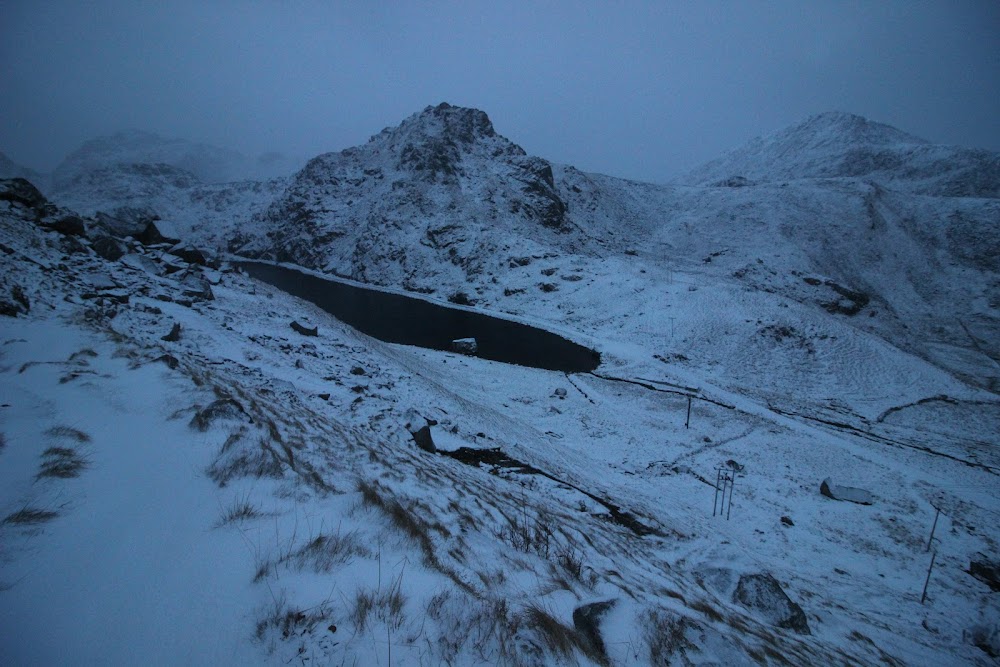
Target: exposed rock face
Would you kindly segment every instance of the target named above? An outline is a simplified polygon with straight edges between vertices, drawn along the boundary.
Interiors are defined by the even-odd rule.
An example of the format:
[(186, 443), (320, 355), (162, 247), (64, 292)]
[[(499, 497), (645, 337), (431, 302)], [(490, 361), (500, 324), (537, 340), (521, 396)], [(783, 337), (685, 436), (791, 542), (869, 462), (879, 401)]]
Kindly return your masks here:
[(170, 237), (165, 234), (161, 230), (162, 223), (158, 224), (159, 221), (149, 221), (141, 233), (135, 238), (140, 242), (148, 246), (163, 243), (169, 243), (174, 244), (178, 243), (180, 239)]
[(23, 178), (14, 178), (8, 179), (0, 180), (0, 201), (9, 201), (18, 203), (32, 209), (39, 209), (48, 203), (46, 199), (38, 189), (31, 183)]
[(116, 261), (125, 255), (125, 246), (115, 238), (108, 236), (102, 236), (93, 241), (91, 247), (99, 256), (109, 261)]
[(995, 592), (1000, 592), (1000, 562), (989, 559), (982, 554), (978, 554), (976, 559), (972, 560), (970, 563), (969, 573), (986, 584)]
[(291, 328), (301, 335), (314, 337), (318, 335), (318, 327), (308, 328), (296, 321), (290, 323)]
[(411, 431), (411, 435), (418, 448), (429, 453), (436, 453), (437, 449), (432, 436), (429, 425), (426, 424), (415, 430)]
[(52, 229), (62, 234), (69, 236), (86, 236), (86, 227), (84, 222), (79, 216), (73, 215), (66, 215), (58, 218), (50, 224), (48, 226)]
[[(523, 149), (497, 134), (485, 112), (442, 104), (413, 115), (397, 127), (385, 129), (362, 146), (320, 156), (310, 161), (259, 220), (267, 230), (265, 236), (235, 237), (229, 250), (336, 272), (359, 280), (412, 285), (413, 289), (465, 284), (468, 277), (500, 268), (501, 246), (510, 246), (519, 235), (531, 236), (546, 230), (557, 232), (564, 228), (566, 207), (558, 192), (550, 164), (543, 159), (527, 156)], [(427, 282), (437, 272), (447, 279)]]
[(994, 625), (977, 625), (963, 631), (963, 639), (968, 643), (980, 649), (993, 658), (1000, 658), (1000, 625), (992, 624)]
[(600, 627), (602, 619), (615, 605), (617, 601), (613, 599), (581, 605), (573, 611), (573, 619), (574, 627), (580, 635), (589, 645), (591, 653), (602, 657), (606, 656), (606, 647), (601, 634)]
[(159, 214), (147, 207), (135, 207), (123, 206), (115, 209), (108, 213), (99, 210), (95, 215), (97, 226), (108, 234), (122, 238), (130, 236), (138, 238), (150, 223), (160, 219)]
[(204, 253), (199, 249), (189, 245), (180, 245), (172, 248), (167, 252), (191, 264), (202, 266), (207, 265), (208, 260)]
[(802, 634), (811, 634), (805, 614), (799, 605), (789, 599), (777, 580), (769, 574), (746, 574), (741, 576), (733, 596), (734, 601), (756, 612), (777, 627), (789, 629)]

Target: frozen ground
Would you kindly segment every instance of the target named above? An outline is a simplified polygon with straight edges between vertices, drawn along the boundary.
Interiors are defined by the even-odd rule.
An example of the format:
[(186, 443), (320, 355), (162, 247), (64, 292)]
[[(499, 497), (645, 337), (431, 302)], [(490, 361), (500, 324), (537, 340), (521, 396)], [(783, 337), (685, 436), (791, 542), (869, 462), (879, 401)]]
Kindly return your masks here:
[[(2, 662), (14, 664), (248, 664), (443, 664), (652, 662), (977, 664), (989, 658), (962, 638), (972, 626), (994, 623), (1000, 611), (995, 593), (965, 571), (977, 553), (997, 554), (997, 434), (1000, 412), (996, 397), (821, 311), (751, 293), (695, 267), (671, 272), (639, 260), (575, 258), (560, 260), (587, 270), (590, 286), (563, 290), (558, 311), (523, 301), (523, 317), (597, 345), (605, 359), (597, 373), (571, 376), (375, 341), (357, 333), (312, 306), (234, 272), (202, 271), (216, 298), (185, 303), (183, 274), (164, 275), (159, 252), (132, 245), (132, 259), (110, 264), (88, 253), (63, 254), (60, 235), (40, 231), (9, 205), (3, 222), (6, 286), (23, 286), (31, 313), (0, 320), (2, 390), (0, 469)], [(804, 612), (811, 635), (775, 627), (773, 617), (733, 601), (739, 576), (769, 572)], [(499, 448), (508, 458), (476, 465), (416, 449), (406, 428), (429, 419), (440, 450)], [(730, 460), (740, 465), (729, 520), (712, 515), (716, 469)], [(807, 350), (787, 341), (739, 335), (758, 331), (776, 315), (809, 335)], [(616, 600), (601, 620), (602, 652), (572, 614), (585, 604)], [(825, 477), (875, 494), (871, 506), (832, 501), (818, 492)], [(943, 508), (934, 543), (937, 558), (924, 605), (919, 601), (930, 558), (925, 549), (936, 507)], [(319, 337), (303, 337), (288, 327), (293, 319), (318, 327)], [(179, 341), (161, 341), (175, 322), (181, 325)], [(687, 393), (695, 396), (686, 429)], [(718, 341), (705, 353), (698, 340)]]
[[(569, 375), (376, 341), (314, 307), (232, 269), (189, 265), (168, 245), (110, 238), (88, 217), (88, 236), (76, 236), (63, 211), (5, 185), (0, 190), (0, 429), (0, 664), (686, 664), (991, 664), (1000, 648), (998, 593), (968, 572), (973, 559), (999, 560), (1000, 276), (994, 154), (937, 146), (847, 114), (825, 114), (727, 155), (674, 186), (634, 183), (546, 163), (496, 134), (483, 112), (439, 104), (377, 135), (365, 146), (319, 157), (290, 179), (203, 184), (193, 181), (180, 159), (217, 167), (214, 151), (186, 147), (165, 165), (133, 164), (152, 149), (110, 137), (84, 154), (57, 199), (87, 215), (103, 210), (143, 227), (119, 206), (149, 206), (189, 242), (287, 260), (442, 302), (461, 293), (472, 307), (549, 329), (602, 352), (597, 371)], [(428, 424), (437, 452), (419, 449), (410, 431)], [(819, 492), (824, 479), (837, 492), (872, 504), (835, 501)], [(716, 485), (721, 470), (735, 479), (721, 506)], [(126, 254), (105, 262), (109, 243)], [(296, 320), (317, 337), (291, 329)]]

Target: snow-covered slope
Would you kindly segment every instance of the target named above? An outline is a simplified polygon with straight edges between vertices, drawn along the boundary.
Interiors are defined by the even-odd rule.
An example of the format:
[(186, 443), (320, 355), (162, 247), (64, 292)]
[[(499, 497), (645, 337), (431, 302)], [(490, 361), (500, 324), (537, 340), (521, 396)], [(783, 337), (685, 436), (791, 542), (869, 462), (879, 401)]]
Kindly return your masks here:
[(231, 243), (231, 249), (240, 254), (281, 259), (375, 283), (402, 285), (417, 291), (441, 291), (490, 279), (508, 263), (511, 254), (524, 254), (553, 243), (552, 239), (566, 229), (565, 206), (555, 190), (551, 165), (539, 158), (526, 156), (522, 148), (496, 134), (485, 112), (442, 104), (413, 115), (397, 127), (384, 130), (363, 146), (320, 156), (310, 161), (269, 209)]
[(932, 144), (890, 126), (847, 113), (831, 112), (811, 117), (801, 123), (771, 135), (758, 138), (678, 179), (679, 184), (737, 186), (816, 178), (863, 178), (897, 189), (920, 194), (959, 197), (1000, 197), (1000, 154), (990, 151)]
[[(63, 212), (8, 186), (0, 203), (2, 280), (0, 454), (0, 582), (3, 661), (18, 664), (125, 662), (219, 664), (314, 662), (373, 664), (660, 664), (676, 661), (752, 664), (974, 663), (986, 654), (973, 643), (989, 637), (998, 604), (986, 585), (964, 571), (971, 560), (996, 551), (994, 487), (1000, 464), (988, 441), (1000, 421), (996, 397), (960, 385), (896, 350), (884, 349), (885, 366), (909, 375), (910, 396), (886, 397), (878, 415), (859, 417), (842, 396), (821, 410), (801, 400), (794, 411), (727, 388), (675, 357), (651, 356), (656, 341), (632, 329), (629, 342), (603, 341), (609, 362), (595, 374), (571, 376), (373, 341), (311, 306), (225, 268), (178, 267), (162, 247), (127, 242), (128, 254), (112, 263), (95, 256), (90, 239), (54, 231)], [(729, 522), (710, 511), (714, 467), (721, 464), (739, 476)], [(406, 427), (430, 422), (439, 451), (478, 450), (489, 464), (475, 465), (415, 448)], [(871, 489), (875, 506), (840, 504), (819, 494), (819, 482), (832, 474), (835, 483)], [(945, 512), (938, 527), (937, 564), (926, 604), (919, 602), (933, 502)], [(593, 290), (604, 296), (654, 277), (608, 263)], [(663, 329), (673, 323), (631, 299), (633, 317)], [(611, 332), (596, 312), (584, 311), (576, 325), (600, 336)], [(690, 273), (700, 290), (724, 299), (730, 287)], [(318, 327), (318, 337), (304, 337), (287, 326), (295, 319)], [(696, 401), (685, 428), (686, 387), (697, 382)], [(764, 296), (743, 304), (740, 315), (769, 309)], [(722, 328), (737, 319), (719, 312)]]
[[(79, 238), (76, 219), (19, 183), (0, 188), (0, 371), (4, 378), (0, 439), (0, 582), (10, 584), (0, 624), (17, 628), (16, 637), (52, 637), (35, 659), (25, 643), (0, 645), (0, 661), (52, 663), (74, 650), (85, 656), (147, 650), (151, 662), (483, 664), (978, 664), (996, 647), (997, 595), (969, 569), (998, 559), (997, 519), (1000, 341), (1000, 199), (917, 194), (901, 180), (842, 175), (761, 181), (752, 187), (642, 184), (547, 164), (496, 134), (484, 113), (442, 105), (424, 110), (358, 148), (318, 157), (290, 181), (163, 187), (147, 195), (127, 188), (127, 203), (169, 212), (188, 242), (292, 261), (437, 299), (466, 300), (588, 343), (603, 354), (596, 373), (568, 375), (374, 341), (307, 304), (231, 270), (188, 266), (173, 248), (118, 240), (128, 254), (110, 263), (93, 254), (107, 242), (94, 219)], [(116, 590), (98, 596), (97, 626), (134, 598), (141, 601), (120, 634), (89, 646), (57, 609), (82, 610), (80, 571), (93, 572), (91, 592), (113, 580), (121, 552), (93, 537), (114, 520), (126, 544), (171, 519), (162, 508), (141, 505), (146, 487), (152, 499), (177, 488), (177, 542), (190, 546), (171, 566), (129, 567)], [(821, 122), (788, 159), (840, 145), (923, 145), (895, 130), (862, 125), (840, 135)], [(163, 607), (179, 645), (146, 628), (157, 617), (148, 593), (169, 585), (179, 593)], [(730, 522), (710, 509), (720, 469), (736, 478)], [(830, 486), (862, 488), (871, 505), (837, 502), (819, 493), (826, 477)], [(927, 600), (920, 603), (935, 507), (942, 509)], [(439, 453), (419, 450), (407, 430), (428, 423)], [(166, 471), (117, 490), (108, 481), (135, 469)], [(213, 635), (227, 639), (200, 656), (184, 653)], [(54, 463), (77, 468), (75, 477), (45, 474)], [(291, 330), (292, 320), (319, 328), (315, 338)], [(144, 429), (157, 431), (142, 448), (127, 442)], [(88, 544), (83, 568), (70, 559)], [(150, 560), (164, 540), (140, 552)]]

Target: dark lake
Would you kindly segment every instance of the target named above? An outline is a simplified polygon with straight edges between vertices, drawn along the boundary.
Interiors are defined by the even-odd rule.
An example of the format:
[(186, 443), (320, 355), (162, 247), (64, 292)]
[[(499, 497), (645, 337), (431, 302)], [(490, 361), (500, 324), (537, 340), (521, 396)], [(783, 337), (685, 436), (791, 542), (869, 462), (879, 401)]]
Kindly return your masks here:
[(599, 353), (548, 331), (481, 313), (448, 306), (408, 296), (371, 289), (330, 278), (323, 278), (286, 267), (240, 260), (237, 265), (253, 277), (297, 297), (310, 301), (343, 322), (379, 340), (447, 351), (452, 349), (452, 340), (475, 337), (478, 348), (476, 356), (485, 359), (562, 372), (588, 372), (596, 369), (601, 361)]

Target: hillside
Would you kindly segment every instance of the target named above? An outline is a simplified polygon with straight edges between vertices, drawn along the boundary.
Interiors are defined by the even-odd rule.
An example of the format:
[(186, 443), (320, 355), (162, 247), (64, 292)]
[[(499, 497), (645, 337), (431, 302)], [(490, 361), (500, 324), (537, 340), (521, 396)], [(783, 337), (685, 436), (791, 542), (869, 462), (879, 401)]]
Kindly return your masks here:
[(814, 116), (798, 124), (769, 136), (761, 137), (681, 177), (677, 182), (690, 185), (749, 185), (816, 178), (862, 178), (890, 187), (918, 194), (954, 197), (1000, 197), (1000, 153), (934, 144), (884, 124), (875, 122), (853, 114), (831, 112)]
[[(168, 183), (148, 196), (129, 186), (80, 218), (16, 180), (0, 188), (2, 409), (0, 419), (1, 624), (20, 639), (0, 645), (0, 661), (24, 664), (113, 661), (299, 664), (983, 664), (998, 650), (998, 601), (982, 570), (997, 562), (999, 400), (997, 199), (917, 193), (921, 177), (817, 176), (743, 184), (652, 186), (549, 164), (498, 135), (484, 112), (441, 105), (421, 111), (359, 147), (317, 157), (291, 179), (216, 185)], [(594, 373), (560, 373), (376, 340), (212, 257), (224, 249), (351, 277), (390, 291), (516, 319), (597, 349), (602, 363)], [(788, 160), (835, 146), (925, 145), (867, 120), (842, 137), (821, 122)], [(208, 256), (207, 265), (182, 244), (124, 239), (129, 221), (156, 217)], [(725, 518), (717, 511), (719, 470), (734, 477)], [(935, 562), (925, 601), (921, 600), (936, 509)], [(434, 452), (411, 434), (426, 424)], [(116, 223), (90, 213), (118, 209)], [(145, 202), (154, 216), (124, 209)], [(109, 244), (125, 254), (108, 260)]]

